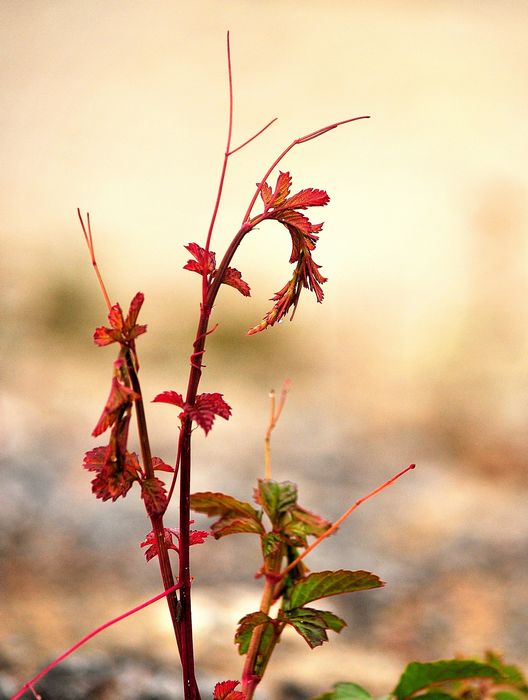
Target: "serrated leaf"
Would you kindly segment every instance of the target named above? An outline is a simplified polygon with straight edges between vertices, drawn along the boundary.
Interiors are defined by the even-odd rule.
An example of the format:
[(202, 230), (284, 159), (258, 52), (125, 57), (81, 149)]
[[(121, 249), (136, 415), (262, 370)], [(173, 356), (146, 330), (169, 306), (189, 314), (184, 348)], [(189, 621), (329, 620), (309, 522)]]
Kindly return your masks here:
[(264, 529), (260, 520), (260, 514), (249, 503), (243, 502), (231, 496), (216, 492), (200, 492), (190, 495), (190, 506), (192, 510), (211, 516), (221, 515), (220, 519), (212, 524), (211, 531), (216, 539), (230, 534), (247, 533), (264, 534)]
[(190, 506), (192, 510), (205, 514), (209, 516), (221, 515), (221, 516), (235, 513), (250, 516), (259, 521), (259, 514), (250, 503), (241, 501), (232, 496), (218, 492), (198, 492), (190, 495)]
[(230, 680), (222, 682), (216, 684), (213, 693), (213, 700), (245, 700), (246, 696), (243, 692), (233, 690), (239, 685), (240, 681)]
[(215, 392), (213, 393), (203, 393), (197, 396), (193, 406), (185, 405), (184, 410), (204, 431), (206, 435), (212, 428), (216, 415), (228, 420), (231, 415), (231, 408), (225, 401), (222, 394)]
[(255, 501), (261, 505), (273, 524), (277, 524), (281, 515), (295, 506), (297, 499), (297, 485), (290, 481), (280, 482), (268, 479), (258, 479), (258, 487), (255, 492)]
[(233, 534), (242, 534), (246, 533), (253, 534), (262, 534), (263, 528), (261, 523), (248, 516), (232, 515), (228, 515), (223, 517), (211, 525), (211, 531), (216, 540), (222, 537)]
[(397, 700), (404, 700), (411, 697), (419, 691), (433, 684), (454, 680), (459, 680), (469, 678), (490, 678), (494, 680), (501, 680), (501, 673), (491, 665), (472, 660), (453, 659), (427, 663), (412, 662), (406, 668), (393, 692)]
[(332, 523), (324, 518), (313, 513), (297, 505), (290, 512), (292, 516), (292, 523), (294, 523), (298, 531), (302, 531), (304, 535), (309, 535), (319, 537), (331, 527)]
[(163, 515), (167, 506), (167, 495), (164, 483), (156, 477), (153, 477), (149, 479), (143, 479), (141, 482), (141, 496), (144, 501), (147, 512), (149, 516)]
[(310, 608), (296, 608), (283, 613), (285, 621), (292, 626), (305, 640), (312, 649), (321, 645), (329, 639), (325, 631), (329, 629), (339, 633), (346, 625), (345, 621), (329, 611), (323, 611)]
[(312, 573), (292, 587), (289, 598), (290, 608), (301, 607), (307, 603), (326, 597), (345, 593), (382, 587), (384, 583), (374, 574), (362, 570), (356, 571), (338, 570)]
[(272, 620), (268, 615), (261, 611), (257, 611), (246, 615), (239, 621), (237, 630), (235, 634), (235, 643), (239, 648), (239, 654), (243, 655), (247, 653), (253, 630), (260, 625), (266, 625), (266, 628), (273, 628)]
[(185, 403), (183, 397), (180, 393), (170, 390), (169, 391), (165, 391), (155, 396), (152, 402), (159, 402), (174, 405), (178, 407), (183, 408)]
[(451, 694), (438, 691), (430, 691), (432, 692), (427, 692), (419, 695), (420, 700), (455, 700), (455, 696), (451, 695)]
[(241, 274), (238, 270), (234, 268), (228, 267), (226, 270), (222, 279), (222, 283), (232, 287), (236, 289), (243, 295), (249, 297), (251, 291), (249, 286), (242, 278)]

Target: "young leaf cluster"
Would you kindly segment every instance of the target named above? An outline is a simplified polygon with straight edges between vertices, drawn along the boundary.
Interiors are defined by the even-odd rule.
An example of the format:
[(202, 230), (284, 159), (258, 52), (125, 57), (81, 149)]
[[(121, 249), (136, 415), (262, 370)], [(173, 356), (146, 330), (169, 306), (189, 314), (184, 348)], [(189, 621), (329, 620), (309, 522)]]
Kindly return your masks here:
[(235, 637), (240, 654), (247, 656), (242, 679), (242, 690), (249, 699), (262, 676), (272, 653), (284, 629), (291, 626), (312, 649), (328, 641), (327, 631), (340, 632), (347, 623), (331, 611), (308, 606), (314, 601), (345, 593), (376, 588), (385, 585), (378, 577), (370, 572), (341, 570), (309, 573), (302, 560), (295, 564), (301, 550), (308, 548), (308, 537), (319, 537), (331, 528), (331, 523), (299, 505), (296, 485), (290, 481), (280, 482), (270, 479), (259, 479), (252, 498), (256, 506), (222, 493), (204, 492), (191, 494), (191, 510), (216, 518), (210, 529), (216, 539), (232, 534), (243, 533), (259, 535), (263, 563), (258, 575), (264, 578), (264, 590), (260, 609), (244, 616), (239, 622)]

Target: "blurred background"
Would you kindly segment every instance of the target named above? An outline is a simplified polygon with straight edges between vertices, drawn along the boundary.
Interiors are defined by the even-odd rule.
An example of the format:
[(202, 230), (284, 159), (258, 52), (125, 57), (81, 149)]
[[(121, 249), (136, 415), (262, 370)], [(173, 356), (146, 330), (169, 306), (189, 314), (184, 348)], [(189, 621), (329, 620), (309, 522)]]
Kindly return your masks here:
[[(301, 503), (332, 520), (363, 495), (413, 461), (418, 468), (361, 509), (307, 562), (312, 569), (370, 569), (387, 582), (387, 587), (324, 603), (348, 619), (349, 627), (313, 653), (292, 633), (284, 636), (259, 697), (307, 698), (344, 679), (366, 684), (373, 692), (389, 692), (406, 662), (501, 650), (511, 662), (528, 665), (528, 543), (526, 520), (528, 425), (527, 197), (528, 3), (503, 0), (415, 2), (197, 0), (193, 2), (5, 1), (0, 9), (1, 305), (1, 561), (0, 681), (25, 680), (92, 628), (162, 590), (155, 563), (146, 564), (138, 544), (149, 530), (137, 492), (114, 504), (97, 501), (90, 492), (90, 475), (81, 469), (83, 453), (101, 443), (89, 436), (107, 397), (115, 348), (96, 349), (90, 334), (107, 319), (76, 216), (76, 206), (91, 213), (99, 264), (112, 297), (125, 307), (138, 289), (147, 296), (140, 318), (150, 329), (138, 342), (146, 398), (166, 389), (184, 390), (199, 300), (200, 277), (183, 271), (189, 241), (204, 242), (215, 196), (227, 130), (226, 29), (231, 31), (235, 97), (234, 145), (241, 143), (276, 115), (280, 119), (265, 134), (231, 159), (224, 200), (212, 247), (220, 255), (237, 229), (258, 181), (276, 156), (291, 140), (337, 120), (368, 113), (373, 118), (343, 127), (292, 151), (281, 166), (292, 172), (294, 192), (306, 186), (327, 189), (332, 203), (311, 213), (311, 221), (325, 223), (315, 257), (328, 279), (323, 306), (304, 293), (295, 320), (249, 338), (244, 335), (270, 307), (269, 297), (289, 279), (289, 238), (279, 225), (266, 224), (244, 244), (234, 263), (253, 288), (249, 301), (227, 287), (216, 305), (202, 389), (222, 392), (234, 411), (229, 423), (220, 420), (209, 437), (196, 434), (193, 490), (221, 490), (249, 501), (255, 480), (263, 475), (263, 439), (268, 417), (268, 392), (290, 377), (293, 387), (272, 444), (273, 478), (298, 482)], [(84, 680), (60, 681), (66, 698), (175, 698), (179, 692), (179, 673), (164, 604), (160, 602), (94, 639), (71, 663), (85, 672)], [(193, 552), (198, 667), (204, 689), (220, 678), (237, 678), (242, 667), (231, 640), (238, 618), (258, 607), (258, 543), (246, 535), (204, 544)], [(174, 460), (177, 419), (173, 407), (148, 405), (154, 454)], [(99, 696), (86, 678), (92, 660), (120, 659), (121, 686)], [(158, 672), (158, 690), (142, 693)]]

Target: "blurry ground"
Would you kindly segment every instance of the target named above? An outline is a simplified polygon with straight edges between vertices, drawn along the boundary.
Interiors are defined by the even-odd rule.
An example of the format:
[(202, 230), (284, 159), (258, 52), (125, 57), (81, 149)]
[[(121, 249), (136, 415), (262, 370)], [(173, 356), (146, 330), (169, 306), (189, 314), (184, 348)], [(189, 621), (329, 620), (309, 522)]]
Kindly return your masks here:
[[(526, 3), (476, 3), (308, 3), (197, 2), (187, 9), (163, 2), (157, 8), (120, 2), (5, 4), (2, 34), (2, 209), (2, 349), (0, 536), (0, 670), (25, 679), (95, 626), (161, 590), (154, 564), (146, 565), (138, 545), (147, 529), (141, 506), (131, 497), (115, 504), (96, 502), (80, 465), (107, 394), (114, 350), (92, 348), (89, 334), (105, 317), (73, 213), (77, 204), (92, 211), (101, 264), (112, 293), (124, 306), (139, 288), (147, 294), (143, 317), (150, 330), (140, 341), (144, 393), (148, 398), (165, 389), (183, 390), (200, 280), (180, 270), (187, 257), (182, 245), (203, 238), (214, 193), (225, 128), (224, 31), (232, 31), (237, 105), (237, 143), (278, 113), (280, 122), (234, 162), (216, 245), (219, 251), (240, 219), (255, 182), (275, 154), (294, 137), (349, 114), (370, 113), (375, 118), (325, 136), (287, 160), (298, 186), (326, 187), (333, 201), (311, 219), (326, 222), (316, 258), (330, 278), (323, 307), (305, 295), (295, 320), (253, 338), (243, 335), (268, 309), (266, 299), (286, 281), (288, 246), (283, 233), (265, 226), (235, 261), (254, 290), (250, 301), (227, 289), (214, 310), (221, 326), (210, 340), (203, 390), (224, 392), (234, 417), (196, 440), (194, 490), (221, 490), (248, 500), (255, 479), (262, 475), (262, 439), (268, 415), (267, 392), (290, 376), (294, 389), (273, 440), (274, 477), (298, 482), (303, 505), (333, 519), (361, 496), (411, 462), (419, 468), (365, 506), (309, 562), (312, 569), (347, 567), (372, 570), (388, 583), (385, 589), (348, 596), (335, 603), (350, 626), (314, 653), (291, 634), (281, 643), (260, 698), (295, 697), (279, 686), (296, 682), (307, 698), (341, 678), (363, 683), (377, 693), (388, 692), (406, 662), (500, 649), (511, 661), (528, 665), (528, 542), (525, 513), (528, 442), (527, 177)], [(230, 641), (238, 618), (258, 605), (257, 544), (244, 536), (205, 544), (194, 551), (197, 654), (204, 685), (239, 674), (240, 662)], [(74, 664), (114, 669), (114, 685), (59, 682), (86, 697), (141, 697), (176, 698), (175, 653), (162, 602), (97, 637)], [(173, 460), (175, 415), (168, 406), (148, 406), (156, 455)], [(149, 696), (152, 674), (159, 683)]]

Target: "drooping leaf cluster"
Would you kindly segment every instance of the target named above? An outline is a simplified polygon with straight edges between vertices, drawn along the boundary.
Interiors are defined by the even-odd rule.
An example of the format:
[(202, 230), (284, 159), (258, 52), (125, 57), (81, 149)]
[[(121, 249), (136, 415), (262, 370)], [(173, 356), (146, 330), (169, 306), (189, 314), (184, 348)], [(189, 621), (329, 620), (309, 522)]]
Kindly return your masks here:
[(320, 266), (313, 261), (312, 253), (316, 246), (323, 224), (312, 224), (301, 211), (313, 206), (325, 206), (331, 200), (325, 191), (311, 188), (303, 190), (289, 197), (292, 179), (289, 172), (280, 172), (274, 191), (268, 183), (263, 183), (260, 189), (261, 198), (264, 205), (264, 212), (258, 220), (275, 220), (283, 224), (290, 234), (292, 246), (289, 262), (296, 265), (291, 278), (272, 298), (275, 303), (271, 310), (264, 316), (262, 322), (248, 331), (248, 336), (257, 333), (283, 319), (292, 308), (292, 319), (297, 307), (302, 289), (306, 288), (314, 292), (318, 303), (322, 302), (324, 297), (321, 285), (328, 280), (319, 272)]
[[(292, 178), (289, 172), (280, 172), (274, 189), (266, 182), (257, 184), (264, 207), (264, 212), (247, 222), (248, 230), (265, 220), (275, 220), (282, 224), (290, 234), (292, 246), (289, 262), (295, 265), (292, 278), (270, 299), (276, 303), (260, 323), (248, 331), (248, 335), (255, 334), (280, 321), (292, 310), (292, 319), (303, 287), (314, 292), (318, 302), (322, 302), (324, 297), (321, 285), (328, 280), (319, 272), (320, 266), (313, 261), (312, 253), (316, 246), (323, 224), (312, 224), (301, 211), (314, 206), (325, 206), (331, 200), (324, 190), (309, 188), (290, 196)], [(186, 248), (192, 256), (183, 268), (203, 275), (207, 289), (220, 273), (216, 266), (216, 257), (214, 252), (206, 250), (196, 243), (189, 243)], [(221, 283), (234, 287), (245, 296), (250, 296), (250, 287), (242, 278), (241, 273), (235, 268), (227, 267), (222, 275)]]
[[(332, 612), (308, 607), (308, 603), (334, 595), (380, 587), (384, 585), (376, 575), (365, 571), (325, 571), (310, 573), (301, 561), (295, 564), (299, 551), (307, 547), (309, 537), (319, 537), (331, 527), (330, 522), (300, 506), (297, 500), (297, 486), (290, 481), (280, 482), (269, 479), (258, 480), (253, 499), (258, 507), (223, 493), (203, 492), (191, 494), (191, 509), (217, 519), (211, 524), (211, 531), (216, 539), (232, 534), (246, 533), (259, 535), (264, 563), (259, 575), (264, 576), (273, 586), (272, 602), (281, 603), (275, 617), (262, 610), (248, 614), (240, 620), (235, 636), (240, 655), (248, 654), (252, 640), (257, 639), (259, 646), (254, 671), (257, 676), (261, 677), (275, 645), (285, 627), (290, 626), (313, 648), (328, 641), (327, 630), (340, 632), (347, 623)], [(287, 573), (281, 572), (289, 563), (294, 565)]]

